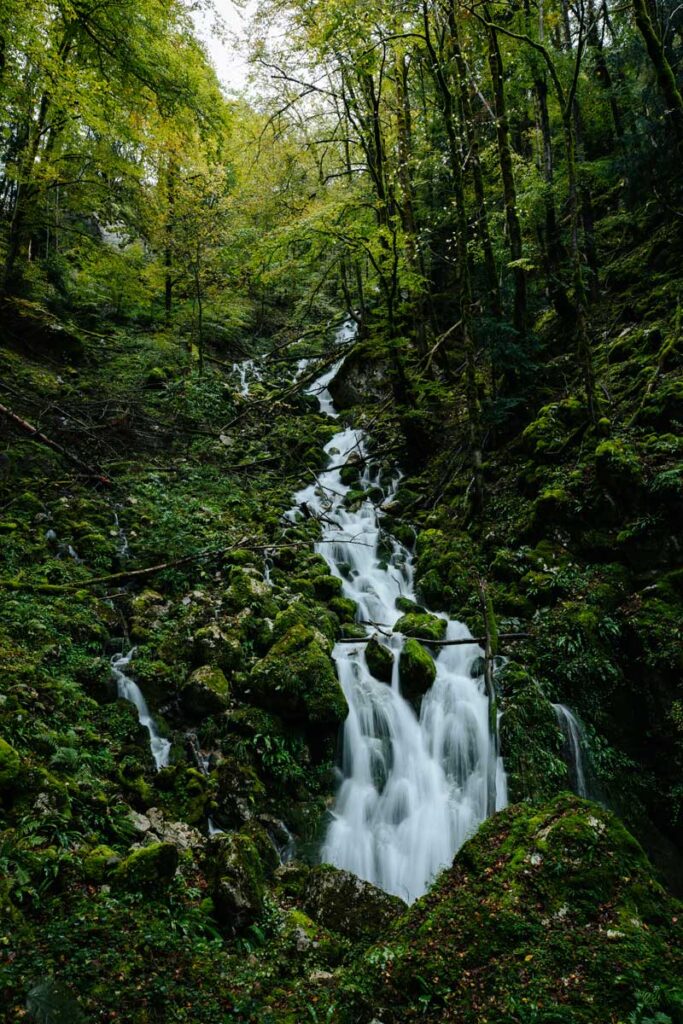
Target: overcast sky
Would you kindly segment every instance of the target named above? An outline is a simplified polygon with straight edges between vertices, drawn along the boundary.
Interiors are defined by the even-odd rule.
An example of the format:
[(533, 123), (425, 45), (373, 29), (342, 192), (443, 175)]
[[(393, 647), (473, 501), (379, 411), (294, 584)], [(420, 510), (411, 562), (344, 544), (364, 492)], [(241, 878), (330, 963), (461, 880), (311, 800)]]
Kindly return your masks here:
[(248, 0), (238, 8), (231, 0), (214, 0), (215, 6), (223, 21), (225, 30), (225, 38), (219, 38), (212, 30), (214, 19), (211, 15), (199, 13), (194, 15), (199, 35), (207, 45), (221, 81), (226, 87), (233, 89), (241, 89), (245, 87), (248, 73), (248, 68), (245, 58), (245, 35), (247, 24), (257, 5), (257, 0)]

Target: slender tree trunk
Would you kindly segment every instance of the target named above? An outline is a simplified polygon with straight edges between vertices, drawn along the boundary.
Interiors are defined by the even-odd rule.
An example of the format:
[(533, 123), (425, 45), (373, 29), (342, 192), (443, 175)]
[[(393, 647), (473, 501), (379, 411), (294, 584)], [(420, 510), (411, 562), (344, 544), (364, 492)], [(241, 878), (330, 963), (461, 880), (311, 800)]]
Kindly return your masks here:
[(677, 84), (675, 75), (666, 55), (663, 45), (658, 33), (655, 29), (645, 0), (633, 0), (634, 13), (636, 24), (643, 38), (650, 59), (654, 67), (659, 87), (666, 102), (668, 116), (679, 147), (683, 144), (683, 98)]
[(487, 29), (488, 55), (493, 91), (499, 159), (502, 181), (508, 238), (512, 260), (515, 265), (513, 269), (514, 291), (513, 324), (517, 332), (521, 334), (525, 333), (527, 313), (526, 274), (520, 263), (523, 256), (522, 234), (517, 209), (516, 188), (510, 142), (510, 134), (505, 97), (502, 57), (495, 28), (490, 26), (490, 17), (488, 11), (484, 8), (489, 25)]

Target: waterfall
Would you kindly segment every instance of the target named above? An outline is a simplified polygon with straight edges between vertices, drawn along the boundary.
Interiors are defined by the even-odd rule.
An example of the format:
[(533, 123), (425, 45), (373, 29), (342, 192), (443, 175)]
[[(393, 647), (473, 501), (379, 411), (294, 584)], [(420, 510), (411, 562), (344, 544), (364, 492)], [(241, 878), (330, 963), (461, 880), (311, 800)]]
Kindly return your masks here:
[(565, 756), (568, 765), (571, 784), (577, 795), (581, 797), (589, 797), (584, 766), (583, 751), (585, 744), (585, 735), (582, 725), (567, 706), (558, 703), (552, 705), (560, 728), (564, 736)]
[(171, 745), (170, 741), (160, 736), (139, 686), (126, 674), (125, 670), (134, 656), (135, 648), (131, 648), (127, 653), (114, 655), (111, 660), (112, 673), (117, 685), (118, 696), (130, 702), (136, 707), (140, 724), (146, 728), (149, 734), (151, 752), (158, 770), (168, 765)]
[[(350, 456), (365, 467), (359, 486), (388, 501), (396, 490), (401, 474), (386, 482), (367, 456), (364, 432), (348, 428), (340, 430), (325, 447), (331, 468), (296, 495), (297, 507), (304, 507), (321, 521), (322, 535), (315, 547), (342, 583), (344, 596), (357, 602), (359, 622), (376, 624), (381, 642), (394, 654), (392, 682), (380, 682), (370, 673), (365, 656), (365, 643), (337, 643), (332, 654), (349, 709), (343, 732), (342, 779), (321, 853), (323, 861), (348, 870), (409, 902), (423, 894), (439, 869), (450, 864), (456, 851), (486, 817), (489, 778), (495, 779), (497, 809), (507, 803), (505, 772), (491, 742), (488, 701), (482, 678), (474, 678), (471, 670), (483, 653), (477, 645), (443, 646), (435, 659), (436, 677), (418, 712), (402, 695), (397, 664), (405, 638), (391, 631), (401, 615), (396, 602), (401, 597), (415, 602), (413, 556), (396, 538), (381, 536), (381, 509), (367, 498), (353, 511), (343, 505), (350, 488), (341, 481), (341, 468)], [(338, 368), (338, 363), (307, 390), (319, 397), (322, 411), (335, 416), (327, 386)], [(446, 640), (470, 638), (465, 625), (447, 620)], [(350, 339), (356, 326), (347, 324), (337, 335), (339, 341)]]

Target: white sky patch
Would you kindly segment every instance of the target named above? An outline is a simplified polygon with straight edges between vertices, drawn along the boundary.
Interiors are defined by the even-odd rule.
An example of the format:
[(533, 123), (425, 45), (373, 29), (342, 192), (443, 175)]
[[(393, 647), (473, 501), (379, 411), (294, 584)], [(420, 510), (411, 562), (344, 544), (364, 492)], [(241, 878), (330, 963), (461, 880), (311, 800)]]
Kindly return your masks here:
[(206, 45), (217, 72), (220, 81), (228, 89), (241, 91), (246, 89), (249, 70), (246, 40), (248, 24), (257, 7), (257, 0), (247, 0), (239, 5), (230, 0), (213, 0), (216, 13), (222, 24), (218, 25), (213, 11), (197, 10), (192, 15), (199, 36)]

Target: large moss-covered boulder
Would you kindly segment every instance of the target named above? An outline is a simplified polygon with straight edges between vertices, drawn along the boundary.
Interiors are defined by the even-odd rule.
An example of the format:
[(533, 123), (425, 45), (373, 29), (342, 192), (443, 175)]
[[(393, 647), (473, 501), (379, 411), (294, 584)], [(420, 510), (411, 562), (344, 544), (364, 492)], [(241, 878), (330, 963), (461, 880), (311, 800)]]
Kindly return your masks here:
[(401, 617), (394, 626), (394, 632), (399, 632), (406, 636), (433, 641), (442, 640), (445, 636), (447, 628), (446, 620), (430, 613), (409, 612)]
[(311, 918), (323, 926), (348, 938), (360, 941), (373, 941), (380, 937), (405, 909), (405, 904), (397, 897), (384, 892), (350, 872), (324, 864), (314, 868), (308, 876), (303, 900), (304, 908)]
[(244, 653), (239, 637), (234, 631), (226, 629), (222, 624), (215, 620), (195, 631), (192, 638), (192, 659), (195, 666), (200, 667), (207, 664), (216, 666), (225, 672), (235, 671), (241, 669), (244, 663)]
[(152, 843), (133, 852), (121, 862), (115, 873), (115, 881), (124, 888), (135, 889), (166, 887), (174, 877), (178, 863), (178, 850), (172, 843)]
[(404, 645), (399, 658), (399, 676), (401, 691), (404, 697), (409, 701), (416, 702), (430, 689), (436, 676), (436, 667), (433, 658), (416, 639), (409, 638)]
[(318, 605), (307, 605), (301, 600), (295, 600), (285, 609), (278, 614), (274, 621), (272, 637), (274, 642), (280, 640), (295, 626), (302, 626), (315, 632), (317, 641), (324, 650), (331, 650), (335, 639), (335, 620), (325, 609)]
[[(381, 1019), (384, 1024), (403, 1024), (412, 1020), (435, 1024), (514, 1024), (535, 1021), (545, 1024), (595, 1024), (599, 1021), (662, 1020), (662, 1024), (680, 1019), (683, 961), (681, 935), (682, 907), (655, 882), (649, 863), (635, 840), (612, 814), (597, 806), (565, 794), (546, 805), (516, 805), (488, 820), (424, 897), (350, 969), (335, 998), (341, 1014), (352, 1009), (357, 1020)], [(647, 1016), (640, 1014), (646, 998)]]
[(257, 663), (249, 678), (249, 686), (254, 701), (292, 721), (302, 721), (314, 726), (337, 726), (347, 715), (347, 704), (336, 676), (332, 661), (321, 645), (315, 631), (300, 625), (294, 625), (276, 642), (266, 656)]
[(218, 921), (234, 934), (241, 931), (256, 921), (263, 911), (265, 888), (263, 868), (256, 844), (251, 836), (242, 833), (216, 835), (211, 841), (207, 850), (205, 869), (212, 881), (211, 893)]
[(0, 738), (0, 793), (7, 793), (14, 789), (18, 781), (21, 774), (21, 763), (19, 755), (15, 749), (4, 739)]
[(181, 698), (184, 710), (193, 717), (199, 717), (219, 713), (227, 708), (229, 702), (230, 690), (227, 680), (222, 670), (216, 666), (204, 665), (193, 671), (181, 688)]
[(391, 683), (394, 661), (394, 656), (391, 650), (387, 647), (379, 642), (376, 637), (372, 637), (366, 646), (365, 652), (366, 662), (369, 670), (375, 678), (383, 682)]

